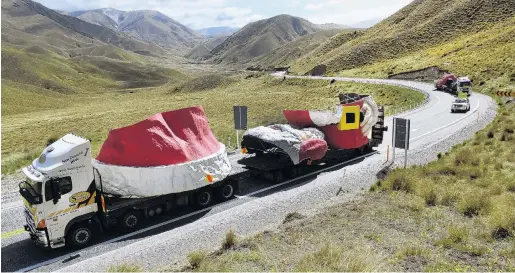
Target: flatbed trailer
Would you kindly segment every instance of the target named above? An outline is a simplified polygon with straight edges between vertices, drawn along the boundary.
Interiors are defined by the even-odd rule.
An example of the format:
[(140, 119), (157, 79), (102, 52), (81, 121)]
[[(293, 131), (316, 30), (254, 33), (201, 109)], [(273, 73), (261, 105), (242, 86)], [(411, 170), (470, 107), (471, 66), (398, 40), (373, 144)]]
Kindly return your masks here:
[[(101, 197), (99, 201), (99, 219), (101, 219), (102, 228), (107, 229), (116, 226), (124, 230), (136, 230), (143, 219), (147, 219), (182, 206), (192, 206), (198, 209), (202, 209), (210, 206), (218, 202), (224, 202), (231, 199), (239, 193), (239, 186), (241, 181), (250, 176), (249, 170), (244, 168), (245, 167), (237, 162), (243, 157), (237, 154), (228, 156), (232, 166), (231, 172), (223, 181), (213, 184), (209, 184), (201, 188), (190, 191), (142, 198), (131, 198), (114, 196), (104, 193), (100, 189), (98, 192)], [(104, 200), (104, 209), (102, 206), (102, 197)]]

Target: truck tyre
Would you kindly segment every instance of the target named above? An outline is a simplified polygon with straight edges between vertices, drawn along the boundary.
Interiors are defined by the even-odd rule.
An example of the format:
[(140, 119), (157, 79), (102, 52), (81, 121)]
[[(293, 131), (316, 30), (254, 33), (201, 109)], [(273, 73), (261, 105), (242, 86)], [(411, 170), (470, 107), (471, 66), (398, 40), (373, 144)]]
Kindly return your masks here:
[(93, 240), (93, 230), (91, 225), (83, 224), (79, 224), (75, 225), (71, 228), (66, 236), (66, 245), (72, 248), (79, 249), (77, 248), (82, 248), (88, 246)]
[(195, 195), (195, 203), (196, 207), (200, 209), (202, 208), (209, 207), (213, 201), (213, 197), (212, 193), (210, 189), (205, 189), (198, 191)]
[(236, 191), (235, 181), (228, 181), (228, 182), (221, 186), (217, 188), (216, 192), (216, 196), (219, 201), (226, 201), (232, 198), (234, 195)]
[(139, 225), (141, 221), (141, 214), (136, 210), (130, 210), (124, 214), (118, 219), (118, 223), (120, 228), (123, 232), (126, 232), (136, 230)]
[(273, 172), (273, 174), (274, 182), (278, 183), (283, 181), (284, 179), (284, 175), (282, 171), (281, 170), (277, 170)]

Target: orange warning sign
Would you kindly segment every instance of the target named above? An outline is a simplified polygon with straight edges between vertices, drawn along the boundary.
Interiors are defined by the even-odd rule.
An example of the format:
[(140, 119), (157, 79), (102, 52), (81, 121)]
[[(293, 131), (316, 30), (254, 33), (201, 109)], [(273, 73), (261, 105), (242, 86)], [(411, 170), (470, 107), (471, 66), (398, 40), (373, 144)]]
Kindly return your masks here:
[(207, 174), (206, 177), (206, 181), (210, 183), (213, 182), (213, 176), (209, 174)]

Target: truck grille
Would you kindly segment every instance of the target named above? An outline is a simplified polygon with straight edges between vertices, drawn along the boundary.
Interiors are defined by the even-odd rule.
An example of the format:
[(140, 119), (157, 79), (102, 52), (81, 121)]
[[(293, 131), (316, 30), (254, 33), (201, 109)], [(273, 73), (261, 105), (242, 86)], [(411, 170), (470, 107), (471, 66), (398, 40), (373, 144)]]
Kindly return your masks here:
[(32, 232), (35, 232), (36, 230), (36, 226), (31, 214), (30, 213), (25, 207), (25, 218), (28, 225)]

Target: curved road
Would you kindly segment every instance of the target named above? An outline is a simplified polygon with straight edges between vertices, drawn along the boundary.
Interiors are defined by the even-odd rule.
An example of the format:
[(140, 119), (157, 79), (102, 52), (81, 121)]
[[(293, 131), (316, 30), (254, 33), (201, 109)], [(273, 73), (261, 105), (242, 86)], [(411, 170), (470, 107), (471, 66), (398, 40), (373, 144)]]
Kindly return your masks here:
[[(108, 234), (107, 238), (93, 246), (73, 253), (63, 249), (45, 252), (36, 249), (29, 239), (27, 233), (19, 231), (24, 223), (21, 204), (16, 195), (2, 196), (2, 271), (105, 271), (110, 264), (136, 263), (148, 270), (159, 270), (176, 262), (182, 263), (189, 252), (200, 249), (217, 249), (227, 230), (231, 228), (240, 236), (251, 235), (261, 231), (273, 229), (281, 223), (287, 213), (295, 211), (305, 214), (311, 214), (327, 205), (335, 204), (348, 201), (375, 182), (377, 173), (385, 166), (387, 145), (391, 144), (392, 117), (387, 117), (385, 122), (389, 128), (382, 145), (377, 148), (378, 152), (348, 163), (339, 168), (321, 173), (314, 177), (273, 185), (259, 181), (246, 181), (243, 195), (232, 201), (198, 212), (186, 211), (164, 217), (153, 223), (147, 228), (128, 235)], [(444, 152), (454, 145), (472, 136), (474, 132), (485, 127), (495, 117), (495, 103), (490, 97), (474, 92), (470, 98), (471, 109), (468, 113), (450, 114), (450, 106), (455, 97), (442, 92), (434, 91), (432, 84), (394, 80), (378, 80), (349, 78), (304, 76), (300, 78), (363, 82), (398, 85), (421, 91), (427, 95), (426, 103), (416, 109), (395, 116), (411, 119), (411, 134), (408, 165), (423, 164), (435, 159), (438, 152)], [(395, 165), (403, 165), (404, 152), (397, 149)], [(284, 77), (281, 73), (273, 76)]]

